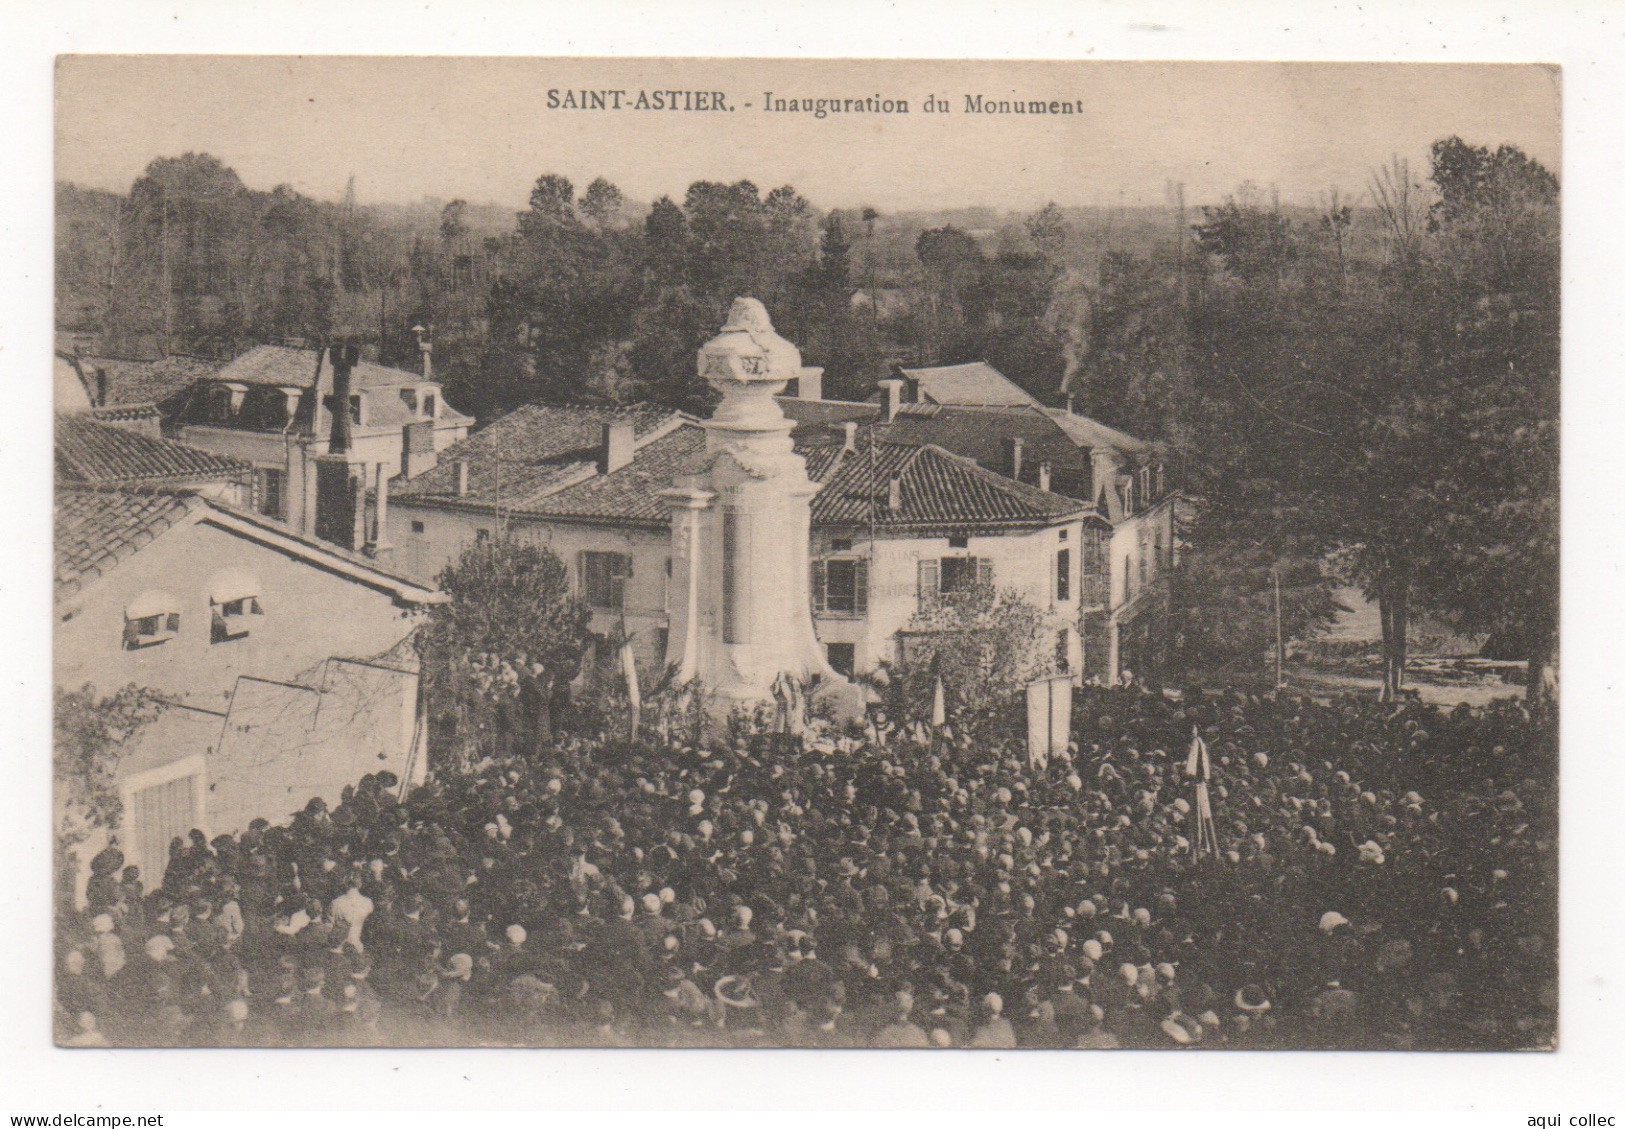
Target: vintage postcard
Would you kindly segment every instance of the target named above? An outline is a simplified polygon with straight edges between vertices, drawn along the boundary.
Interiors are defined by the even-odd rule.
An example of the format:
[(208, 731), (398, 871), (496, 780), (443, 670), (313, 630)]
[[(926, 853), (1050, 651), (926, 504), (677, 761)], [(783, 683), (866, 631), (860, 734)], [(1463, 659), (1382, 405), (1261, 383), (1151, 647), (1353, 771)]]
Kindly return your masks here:
[(60, 1047), (509, 1047), (1553, 1050), (1557, 1042), (1561, 72), (1555, 65), (67, 55), (56, 67), (54, 1039)]

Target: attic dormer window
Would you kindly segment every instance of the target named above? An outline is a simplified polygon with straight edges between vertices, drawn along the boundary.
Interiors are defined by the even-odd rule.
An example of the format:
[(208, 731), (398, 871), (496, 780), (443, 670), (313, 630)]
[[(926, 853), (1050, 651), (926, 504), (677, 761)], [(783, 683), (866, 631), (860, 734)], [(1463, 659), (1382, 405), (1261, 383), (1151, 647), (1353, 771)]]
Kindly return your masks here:
[(216, 643), (244, 637), (250, 633), (256, 617), (263, 615), (257, 579), (245, 573), (231, 572), (218, 576), (210, 586), (211, 622), (211, 639)]
[(178, 634), (180, 626), (179, 601), (168, 593), (154, 590), (142, 593), (125, 608), (123, 643), (125, 650), (136, 650), (164, 643)]
[(417, 390), (412, 388), (402, 388), (398, 391), (402, 402), (407, 408), (411, 412), (415, 414), (419, 411), (419, 400)]
[(424, 419), (433, 419), (436, 417), (437, 405), (437, 397), (431, 393), (425, 393), (422, 399), (422, 414)]
[(214, 385), (209, 388), (206, 401), (208, 418), (215, 422), (228, 422), (235, 418), (242, 406), (247, 390), (246, 386), (238, 383), (229, 382)]

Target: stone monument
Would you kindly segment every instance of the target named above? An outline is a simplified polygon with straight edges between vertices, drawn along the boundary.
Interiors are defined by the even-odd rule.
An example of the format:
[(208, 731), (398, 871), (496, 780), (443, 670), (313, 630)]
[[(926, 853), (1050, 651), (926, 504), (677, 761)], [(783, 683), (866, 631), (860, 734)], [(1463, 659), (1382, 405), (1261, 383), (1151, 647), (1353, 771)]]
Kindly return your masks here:
[(699, 375), (721, 394), (721, 403), (705, 423), (706, 449), (699, 466), (661, 494), (671, 508), (672, 573), (667, 665), (676, 667), (679, 682), (699, 679), (717, 714), (782, 699), (788, 686), (817, 682), (816, 696), (834, 696), (838, 715), (861, 713), (862, 692), (829, 666), (812, 623), (809, 586), (810, 500), (819, 488), (807, 475), (804, 459), (793, 451), (791, 428), (775, 398), (791, 379), (818, 373), (803, 368), (799, 349), (775, 332), (763, 304), (754, 298), (737, 298), (720, 333), (699, 349)]

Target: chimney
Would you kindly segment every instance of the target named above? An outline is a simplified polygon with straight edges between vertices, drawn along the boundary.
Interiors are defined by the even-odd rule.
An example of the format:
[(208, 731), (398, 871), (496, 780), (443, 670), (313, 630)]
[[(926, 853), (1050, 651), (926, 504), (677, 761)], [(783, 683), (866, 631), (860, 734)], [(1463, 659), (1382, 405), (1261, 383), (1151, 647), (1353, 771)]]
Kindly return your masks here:
[(106, 369), (98, 366), (95, 370), (96, 386), (96, 397), (95, 406), (104, 408), (107, 404), (109, 387)]
[(818, 401), (822, 399), (821, 391), (823, 370), (821, 367), (802, 367), (796, 379), (796, 390), (793, 398), (810, 401)]
[(891, 477), (888, 483), (888, 509), (894, 513), (902, 510), (901, 482), (899, 477)]
[(631, 418), (617, 418), (604, 423), (598, 461), (599, 474), (609, 474), (631, 464), (634, 456), (634, 424)]
[(466, 497), (469, 489), (469, 462), (465, 459), (457, 459), (454, 464), (457, 497)]
[(388, 486), (389, 478), (387, 464), (380, 462), (375, 469), (374, 509), (370, 536), (363, 550), (374, 559), (389, 559), (392, 554), (392, 547), (388, 541)]
[(841, 424), (843, 432), (843, 451), (851, 453), (855, 453), (857, 449), (857, 439), (858, 425), (856, 421), (845, 421)]
[(1051, 491), (1051, 484), (1052, 464), (1048, 461), (1042, 461), (1038, 467), (1038, 488), (1042, 491), (1047, 493)]
[(402, 430), (401, 477), (411, 479), (433, 468), (437, 463), (437, 453), (434, 447), (434, 423), (426, 420), (405, 425)]
[(1007, 437), (1005, 441), (1007, 474), (1011, 478), (1019, 481), (1023, 467), (1024, 438), (1018, 437)]
[(889, 377), (878, 382), (881, 391), (884, 421), (889, 423), (895, 420), (902, 402), (902, 398), (905, 381), (896, 377)]
[(358, 359), (358, 348), (352, 344), (334, 344), (328, 352), (333, 371), (332, 420), (328, 454), (347, 454), (351, 449), (352, 423), (350, 415), (351, 379), (353, 369)]
[(428, 336), (429, 330), (420, 324), (412, 326), (412, 331), (417, 339), (417, 344), (422, 357), (422, 375), (424, 380), (433, 380), (432, 352), (433, 346)]

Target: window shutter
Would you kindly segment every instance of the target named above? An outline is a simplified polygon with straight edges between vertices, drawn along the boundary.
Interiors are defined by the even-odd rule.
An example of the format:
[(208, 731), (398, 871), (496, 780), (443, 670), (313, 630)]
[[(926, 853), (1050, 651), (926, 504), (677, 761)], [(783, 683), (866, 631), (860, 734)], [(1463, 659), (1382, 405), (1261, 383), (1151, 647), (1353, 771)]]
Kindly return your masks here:
[(990, 558), (976, 558), (976, 575), (978, 585), (986, 587), (993, 585), (993, 573), (992, 562)]
[(854, 561), (854, 614), (864, 617), (867, 613), (868, 583), (868, 561), (860, 558)]
[(624, 554), (619, 556), (619, 567), (620, 575), (625, 579), (630, 579), (633, 574), (633, 558), (631, 554)]
[(823, 614), (826, 609), (826, 570), (824, 561), (815, 559), (811, 563), (811, 588), (813, 609), (816, 614)]
[(588, 554), (586, 550), (577, 550), (577, 584), (578, 597), (585, 600), (588, 594)]
[(918, 566), (918, 601), (923, 606), (935, 600), (939, 593), (939, 562), (934, 558), (920, 560)]

